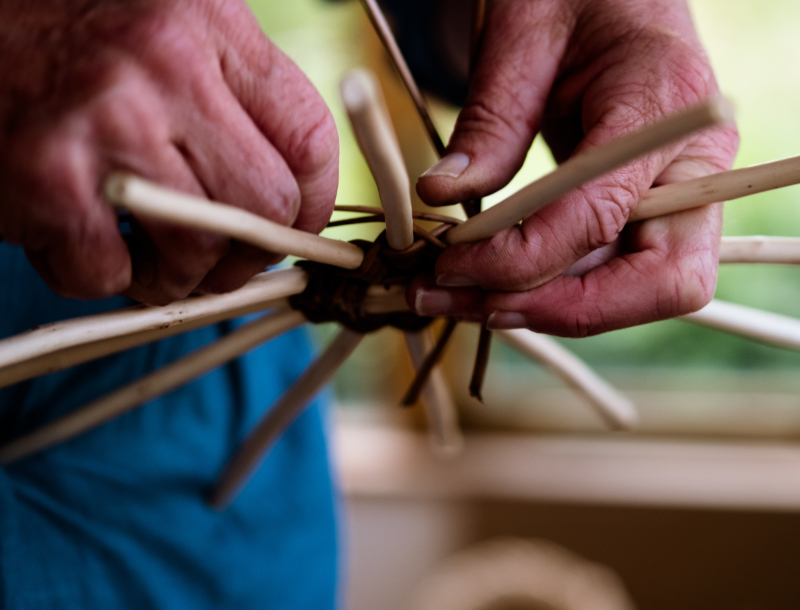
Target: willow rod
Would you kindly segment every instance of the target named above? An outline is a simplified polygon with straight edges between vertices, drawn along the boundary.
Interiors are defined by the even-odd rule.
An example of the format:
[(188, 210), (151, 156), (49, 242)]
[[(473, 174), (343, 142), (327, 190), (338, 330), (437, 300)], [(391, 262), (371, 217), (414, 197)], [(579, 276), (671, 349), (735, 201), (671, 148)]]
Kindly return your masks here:
[(639, 130), (571, 158), (549, 174), (525, 187), (501, 202), (448, 231), (444, 236), (444, 240), (451, 244), (471, 242), (490, 237), (518, 223), (562, 195), (655, 149), (702, 129), (730, 120), (732, 116), (729, 103), (720, 97), (700, 104), (694, 107), (646, 126)]
[(310, 401), (327, 383), (360, 343), (364, 335), (348, 329), (342, 329), (321, 355), (309, 366), (272, 407), (248, 436), (233, 458), (226, 466), (215, 487), (209, 503), (217, 509), (223, 509), (231, 503), (239, 491), (252, 476), (265, 457), (272, 445), (284, 430), (295, 420)]
[(288, 309), (282, 309), (241, 327), (208, 346), (204, 347), (65, 416), (31, 433), (0, 448), (0, 463), (6, 465), (72, 438), (123, 414), (151, 399), (170, 391), (275, 337), (304, 323), (305, 319), (302, 313)]
[(307, 273), (297, 267), (258, 274), (239, 290), (227, 294), (195, 296), (161, 307), (155, 307), (142, 305), (45, 325), (0, 341), (0, 388), (39, 375), (57, 371), (143, 344), (221, 321), (279, 306), (286, 297), (302, 292), (307, 284)]
[(114, 173), (106, 180), (105, 189), (106, 197), (112, 205), (126, 209), (135, 215), (140, 215), (166, 222), (225, 235), (272, 252), (300, 257), (348, 269), (357, 269), (363, 260), (363, 251), (353, 244), (320, 236), (284, 226), (242, 209), (197, 197), (166, 188), (129, 174)]
[(563, 380), (566, 384), (584, 395), (606, 423), (616, 429), (631, 429), (639, 419), (636, 407), (629, 399), (600, 377), (580, 359), (551, 338), (525, 329), (494, 331), (499, 338), (526, 356), (540, 363)]
[(694, 313), (683, 316), (680, 319), (691, 323), (742, 336), (755, 340), (790, 349), (800, 351), (800, 320), (791, 317), (764, 311), (741, 305), (715, 299), (702, 309)]

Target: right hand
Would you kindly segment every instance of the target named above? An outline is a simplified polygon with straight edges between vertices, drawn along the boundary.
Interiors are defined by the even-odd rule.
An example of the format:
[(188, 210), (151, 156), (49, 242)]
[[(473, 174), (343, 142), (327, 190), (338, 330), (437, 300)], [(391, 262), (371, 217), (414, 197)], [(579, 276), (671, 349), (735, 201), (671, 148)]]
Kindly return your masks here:
[(57, 294), (79, 298), (96, 298), (121, 293), (149, 304), (165, 304), (194, 292), (232, 291), (281, 257), (214, 235), (137, 218), (128, 243), (118, 231), (116, 213), (102, 199), (103, 181), (111, 171), (124, 170), (186, 192), (233, 204), (282, 224), (315, 233), (324, 228), (332, 212), (338, 181), (338, 138), (331, 115), (318, 93), (295, 65), (266, 38), (243, 0), (91, 0), (79, 3), (55, 3), (44, 0), (11, 0), (0, 3), (0, 236), (23, 247), (32, 264)]

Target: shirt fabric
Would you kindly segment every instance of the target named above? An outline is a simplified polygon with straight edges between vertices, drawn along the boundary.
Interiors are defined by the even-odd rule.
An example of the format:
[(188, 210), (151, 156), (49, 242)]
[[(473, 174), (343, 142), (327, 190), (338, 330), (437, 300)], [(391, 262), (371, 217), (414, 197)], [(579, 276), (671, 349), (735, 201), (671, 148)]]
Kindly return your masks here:
[[(217, 512), (203, 501), (227, 460), (263, 413), (306, 366), (311, 353), (305, 333), (294, 330), (187, 385), (65, 443), (0, 469), (0, 610), (185, 609), (322, 609), (336, 607), (337, 547), (335, 516), (337, 510), (327, 459), (324, 400), (315, 402), (280, 438), (255, 476), (228, 510)], [(8, 442), (210, 342), (241, 324), (242, 320), (207, 327), (0, 390), (0, 444)], [(87, 303), (55, 296), (30, 266), (20, 249), (0, 243), (0, 337), (6, 337), (43, 323), (116, 309), (132, 303), (120, 297)]]

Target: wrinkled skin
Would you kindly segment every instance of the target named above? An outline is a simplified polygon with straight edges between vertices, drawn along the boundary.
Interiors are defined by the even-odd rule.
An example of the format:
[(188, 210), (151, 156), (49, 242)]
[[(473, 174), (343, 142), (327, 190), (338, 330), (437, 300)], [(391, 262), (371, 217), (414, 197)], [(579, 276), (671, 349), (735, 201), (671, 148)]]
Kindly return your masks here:
[(23, 245), (32, 264), (56, 292), (70, 297), (93, 298), (122, 293), (149, 304), (163, 304), (195, 292), (232, 291), (279, 257), (213, 235), (137, 218), (127, 244), (118, 231), (116, 214), (101, 198), (103, 179), (113, 170), (126, 170), (171, 187), (240, 206), (271, 220), (316, 233), (325, 226), (332, 210), (338, 179), (338, 141), (334, 123), (325, 104), (300, 70), (265, 37), (242, 0), (0, 0), (0, 235), (9, 242)]
[[(493, 329), (521, 327), (563, 336), (580, 337), (693, 312), (708, 303), (715, 289), (721, 221), (721, 204), (627, 225), (625, 220), (651, 186), (691, 179), (730, 168), (738, 145), (737, 131), (731, 125), (703, 132), (656, 151), (557, 200), (522, 223), (480, 243), (457, 245), (446, 250), (436, 263), (436, 277), (420, 278), (409, 287), (408, 301), (422, 315), (449, 315), (486, 324)], [(535, 135), (541, 132), (558, 162), (719, 93), (714, 77), (683, 0), (490, 0), (484, 41), (468, 96), (447, 152), (467, 154), (471, 162), (459, 176), (424, 175), (416, 186), (421, 198), (436, 206), (491, 193), (505, 185), (519, 169)]]

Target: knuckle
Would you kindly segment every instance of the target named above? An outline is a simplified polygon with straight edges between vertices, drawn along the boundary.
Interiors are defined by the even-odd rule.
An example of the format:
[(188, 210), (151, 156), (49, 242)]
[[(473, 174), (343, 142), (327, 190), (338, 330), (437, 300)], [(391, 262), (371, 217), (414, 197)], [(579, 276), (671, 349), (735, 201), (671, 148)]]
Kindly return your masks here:
[(292, 132), (289, 136), (286, 151), (288, 164), (297, 175), (312, 175), (323, 171), (338, 161), (339, 149), (338, 133), (332, 117), (327, 109), (323, 107), (316, 111), (320, 115), (316, 120), (306, 123)]
[(274, 222), (287, 226), (291, 226), (297, 217), (299, 211), (301, 200), (301, 195), (299, 187), (295, 181), (285, 180), (278, 184), (273, 185), (273, 192), (269, 204), (269, 209), (267, 217)]
[(496, 109), (489, 105), (483, 97), (468, 99), (458, 117), (455, 133), (457, 137), (474, 136), (494, 138), (502, 142), (524, 138), (533, 130), (521, 104), (512, 93), (504, 90), (509, 89), (500, 83), (495, 86), (493, 94), (512, 101), (510, 110), (506, 109)]
[(666, 317), (671, 317), (683, 315), (694, 312), (702, 308), (712, 300), (716, 288), (717, 270), (716, 260), (711, 250), (701, 250), (683, 258), (674, 269), (672, 276), (671, 289), (668, 295)]
[(585, 196), (589, 204), (586, 208), (587, 217), (585, 223), (587, 230), (586, 242), (592, 250), (608, 245), (616, 239), (627, 221), (631, 209), (641, 198), (639, 186), (635, 183), (632, 176), (627, 175), (601, 185), (600, 194), (594, 197), (584, 189)]

